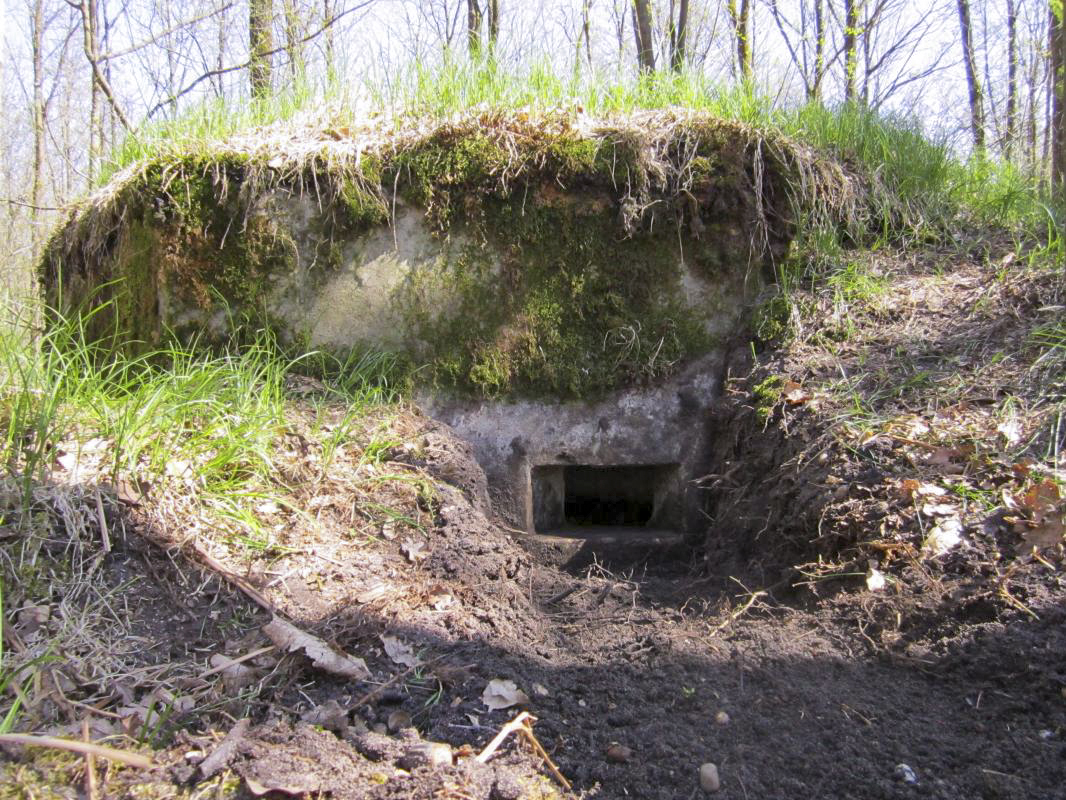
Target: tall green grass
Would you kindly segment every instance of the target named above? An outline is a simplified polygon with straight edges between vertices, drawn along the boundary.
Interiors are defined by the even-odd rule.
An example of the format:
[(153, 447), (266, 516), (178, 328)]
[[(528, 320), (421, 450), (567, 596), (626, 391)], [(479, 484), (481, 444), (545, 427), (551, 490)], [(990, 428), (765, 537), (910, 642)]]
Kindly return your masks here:
[(113, 339), (98, 343), (85, 336), (87, 319), (73, 315), (70, 319), (55, 318), (43, 332), (27, 324), (0, 329), (0, 465), (27, 505), (32, 502), (33, 487), (47, 483), (61, 444), (70, 437), (82, 440), (92, 437), (108, 440), (108, 460), (117, 475), (162, 476), (177, 471), (174, 464), (186, 464), (207, 494), (238, 491), (251, 478), (271, 475), (273, 442), (285, 426), (288, 402), (284, 383), (290, 374), (312, 372), (329, 378), (332, 392), (355, 411), (397, 399), (394, 360), (382, 354), (357, 354), (345, 361), (318, 353), (288, 354), (265, 332), (258, 333), (251, 342), (219, 352), (175, 344), (135, 356), (113, 349)]

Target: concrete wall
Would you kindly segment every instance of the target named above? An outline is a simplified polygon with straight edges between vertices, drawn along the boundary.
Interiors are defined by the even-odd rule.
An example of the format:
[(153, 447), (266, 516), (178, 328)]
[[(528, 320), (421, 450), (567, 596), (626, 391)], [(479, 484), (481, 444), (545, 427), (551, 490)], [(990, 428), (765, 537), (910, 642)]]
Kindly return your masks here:
[(670, 528), (675, 520), (682, 531), (698, 534), (702, 519), (702, 496), (693, 481), (704, 474), (710, 451), (710, 409), (721, 391), (724, 353), (712, 353), (690, 365), (676, 378), (654, 387), (621, 391), (596, 402), (475, 402), (451, 399), (425, 391), (418, 399), (427, 414), (450, 425), (470, 445), (487, 475), (493, 507), (509, 526), (528, 533), (536, 532), (532, 474), (535, 467), (574, 465), (612, 466), (677, 464), (676, 510), (658, 521), (661, 526)]

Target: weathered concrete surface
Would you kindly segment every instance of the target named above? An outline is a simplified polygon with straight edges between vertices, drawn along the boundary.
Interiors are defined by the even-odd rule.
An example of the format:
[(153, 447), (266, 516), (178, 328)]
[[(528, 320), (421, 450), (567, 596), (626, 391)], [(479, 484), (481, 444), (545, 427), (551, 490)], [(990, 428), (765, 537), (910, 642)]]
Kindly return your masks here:
[(712, 353), (688, 366), (679, 376), (658, 386), (617, 392), (597, 402), (475, 402), (451, 399), (425, 392), (417, 399), (428, 414), (450, 425), (470, 445), (487, 475), (494, 509), (513, 529), (534, 533), (533, 468), (554, 465), (624, 466), (629, 465), (678, 465), (675, 509), (664, 509), (664, 520), (653, 520), (650, 527), (668, 527), (695, 534), (701, 530), (702, 492), (692, 481), (702, 476), (711, 448), (710, 410), (721, 390), (724, 353)]

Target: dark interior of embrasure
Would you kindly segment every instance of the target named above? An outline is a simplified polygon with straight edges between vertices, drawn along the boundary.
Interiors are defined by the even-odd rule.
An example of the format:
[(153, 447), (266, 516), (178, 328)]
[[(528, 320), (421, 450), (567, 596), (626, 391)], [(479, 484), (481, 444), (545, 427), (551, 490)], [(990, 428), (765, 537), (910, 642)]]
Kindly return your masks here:
[(680, 498), (678, 489), (679, 469), (678, 464), (624, 465), (546, 465), (534, 467), (531, 474), (534, 528), (537, 533), (551, 533), (578, 530), (611, 529), (616, 531), (679, 530), (681, 526)]

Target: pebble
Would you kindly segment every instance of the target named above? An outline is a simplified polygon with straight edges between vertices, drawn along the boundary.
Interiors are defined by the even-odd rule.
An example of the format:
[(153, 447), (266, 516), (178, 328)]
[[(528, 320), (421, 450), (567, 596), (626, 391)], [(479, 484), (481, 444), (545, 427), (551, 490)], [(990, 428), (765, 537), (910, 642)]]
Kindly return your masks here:
[(699, 780), (701, 788), (706, 792), (710, 793), (719, 791), (721, 784), (717, 766), (713, 763), (708, 762), (701, 765), (699, 772)]
[(606, 752), (606, 758), (608, 762), (617, 763), (625, 763), (629, 761), (632, 756), (632, 749), (619, 743), (615, 742), (610, 744)]
[(409, 771), (424, 766), (434, 767), (451, 766), (453, 762), (453, 755), (451, 747), (447, 743), (429, 742), (420, 742), (406, 750), (396, 764), (402, 768)]
[(730, 717), (728, 713), (723, 710), (721, 710), (716, 713), (714, 720), (716, 725), (723, 726), (728, 725), (730, 721)]
[(389, 731), (395, 733), (401, 730), (412, 726), (412, 718), (410, 714), (403, 710), (398, 710), (391, 713), (387, 720), (387, 727)]
[(904, 763), (900, 763), (895, 768), (894, 772), (896, 777), (903, 782), (909, 784), (913, 785), (918, 783), (918, 779), (914, 770), (908, 765)]

